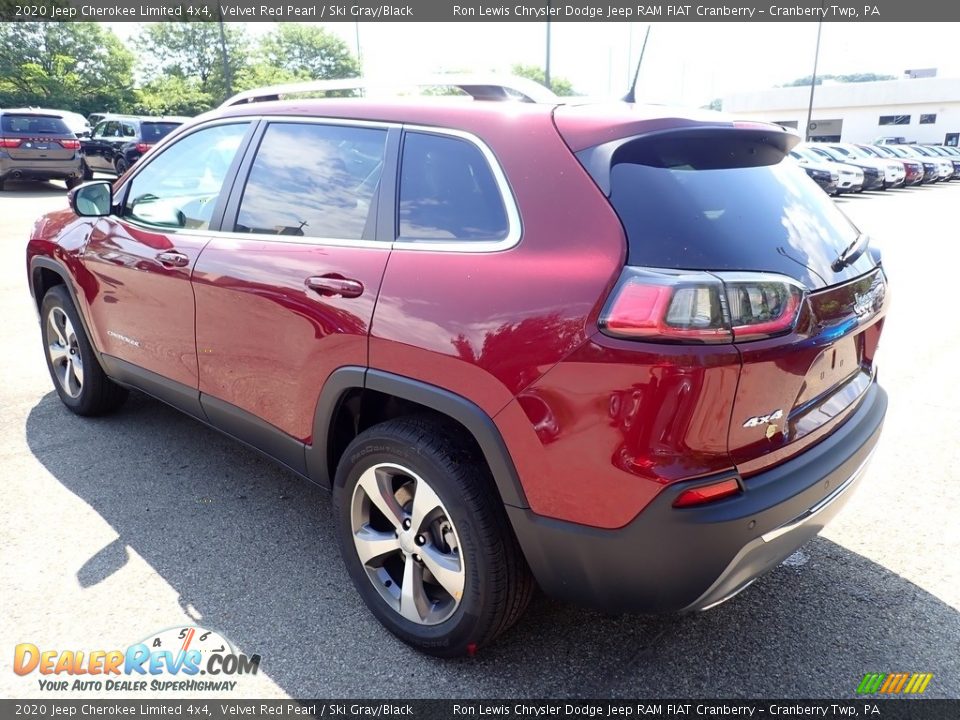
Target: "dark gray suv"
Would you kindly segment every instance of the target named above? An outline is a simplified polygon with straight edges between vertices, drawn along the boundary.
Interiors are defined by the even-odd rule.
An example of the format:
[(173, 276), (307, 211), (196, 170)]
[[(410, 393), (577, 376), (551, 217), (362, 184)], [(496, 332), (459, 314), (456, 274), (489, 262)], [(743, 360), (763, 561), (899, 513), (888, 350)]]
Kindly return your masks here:
[(25, 109), (0, 110), (0, 191), (8, 180), (64, 180), (69, 189), (77, 185), (82, 181), (80, 142), (61, 117), (44, 111)]

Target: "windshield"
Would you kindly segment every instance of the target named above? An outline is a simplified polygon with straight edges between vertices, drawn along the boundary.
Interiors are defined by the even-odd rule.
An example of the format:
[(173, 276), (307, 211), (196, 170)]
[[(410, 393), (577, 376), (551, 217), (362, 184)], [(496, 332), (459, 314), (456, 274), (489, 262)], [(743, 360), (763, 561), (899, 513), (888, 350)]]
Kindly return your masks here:
[(836, 146), (831, 146), (830, 149), (846, 157), (857, 159), (871, 159), (869, 155), (862, 150), (853, 148)]
[(825, 159), (830, 159), (841, 162), (849, 160), (844, 155), (833, 148), (823, 147), (810, 148), (814, 153)]

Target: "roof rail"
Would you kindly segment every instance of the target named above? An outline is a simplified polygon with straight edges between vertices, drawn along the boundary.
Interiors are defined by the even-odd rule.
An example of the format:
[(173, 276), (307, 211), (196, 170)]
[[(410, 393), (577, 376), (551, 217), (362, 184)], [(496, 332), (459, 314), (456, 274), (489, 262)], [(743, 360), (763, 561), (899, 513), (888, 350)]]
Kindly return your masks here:
[(536, 82), (525, 78), (506, 75), (474, 75), (442, 74), (409, 80), (395, 81), (372, 80), (361, 78), (307, 81), (270, 86), (243, 91), (226, 100), (220, 107), (224, 108), (238, 104), (276, 100), (285, 96), (303, 93), (353, 90), (372, 91), (376, 94), (396, 95), (397, 91), (415, 87), (450, 87), (460, 89), (475, 100), (495, 101), (518, 100), (526, 102), (555, 104), (561, 101), (551, 90)]

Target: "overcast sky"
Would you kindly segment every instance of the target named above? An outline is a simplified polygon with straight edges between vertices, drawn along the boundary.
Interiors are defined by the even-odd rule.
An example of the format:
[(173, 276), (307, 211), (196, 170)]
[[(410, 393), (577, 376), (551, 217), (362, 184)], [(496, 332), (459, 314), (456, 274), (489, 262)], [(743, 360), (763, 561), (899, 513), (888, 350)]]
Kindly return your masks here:
[[(638, 99), (649, 102), (699, 106), (731, 92), (765, 89), (811, 73), (817, 30), (817, 23), (681, 23), (653, 23), (640, 78)], [(546, 28), (543, 23), (442, 23), (368, 22), (359, 24), (360, 44), (365, 74), (378, 78), (407, 77), (445, 71), (503, 71), (516, 62), (544, 65)], [(937, 67), (941, 77), (960, 77), (960, 54), (957, 50), (959, 23), (836, 23), (824, 23), (818, 73), (841, 74), (872, 72), (901, 76), (907, 68)], [(569, 78), (579, 92), (592, 95), (624, 94), (648, 24), (644, 23), (558, 23), (552, 23), (552, 73)], [(356, 48), (355, 23), (320, 23)], [(122, 37), (128, 38), (140, 28), (135, 23), (109, 23)], [(252, 23), (245, 25), (254, 35), (269, 31), (273, 23)]]

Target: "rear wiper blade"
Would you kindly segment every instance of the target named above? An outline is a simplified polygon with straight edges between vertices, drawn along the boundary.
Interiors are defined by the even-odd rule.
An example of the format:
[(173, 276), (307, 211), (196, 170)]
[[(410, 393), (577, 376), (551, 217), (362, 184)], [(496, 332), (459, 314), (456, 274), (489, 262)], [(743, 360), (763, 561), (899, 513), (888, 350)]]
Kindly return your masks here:
[(869, 244), (869, 236), (864, 233), (860, 233), (854, 241), (844, 249), (834, 261), (831, 266), (834, 271), (838, 272), (847, 266), (855, 262), (866, 250)]

